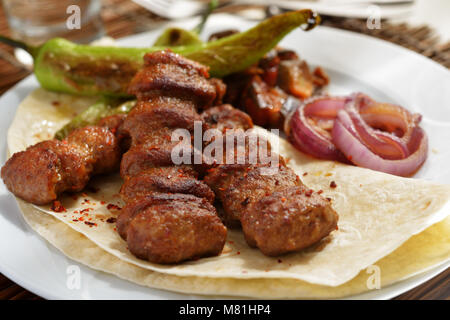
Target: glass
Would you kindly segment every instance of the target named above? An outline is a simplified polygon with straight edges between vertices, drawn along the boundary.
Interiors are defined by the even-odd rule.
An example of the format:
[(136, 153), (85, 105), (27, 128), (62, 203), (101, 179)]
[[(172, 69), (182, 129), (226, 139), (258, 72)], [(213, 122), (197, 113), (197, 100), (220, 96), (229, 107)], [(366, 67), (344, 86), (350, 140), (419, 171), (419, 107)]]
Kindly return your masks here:
[(3, 0), (4, 8), (13, 37), (34, 45), (40, 44), (53, 37), (60, 36), (77, 42), (86, 43), (103, 36), (104, 32), (100, 14), (101, 5), (100, 0)]

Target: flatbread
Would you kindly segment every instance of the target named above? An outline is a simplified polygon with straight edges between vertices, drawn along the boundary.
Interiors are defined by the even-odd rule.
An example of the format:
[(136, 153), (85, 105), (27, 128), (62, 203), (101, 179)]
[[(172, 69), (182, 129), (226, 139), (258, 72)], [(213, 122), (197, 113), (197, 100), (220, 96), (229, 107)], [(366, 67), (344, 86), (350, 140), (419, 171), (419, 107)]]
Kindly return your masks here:
[[(87, 238), (52, 216), (44, 214), (31, 205), (19, 199), (19, 205), (28, 224), (39, 234), (68, 257), (93, 269), (105, 272), (140, 285), (183, 293), (209, 295), (248, 297), (266, 299), (300, 298), (304, 299), (319, 298), (340, 298), (357, 294), (371, 290), (376, 290), (372, 285), (373, 270), (362, 270), (357, 277), (346, 283), (337, 287), (321, 286), (298, 280), (284, 279), (246, 279), (224, 278), (184, 277), (155, 272), (124, 261), (102, 249)], [(450, 216), (443, 221), (436, 224), (419, 234), (412, 237), (398, 249), (376, 263), (380, 273), (380, 289), (398, 281), (406, 279), (441, 264), (450, 259)]]
[[(226, 281), (243, 287), (255, 281), (269, 287), (274, 297), (325, 297), (332, 287), (340, 288), (368, 267), (393, 252), (414, 235), (419, 233), (448, 216), (449, 211), (450, 186), (414, 179), (407, 179), (352, 166), (313, 159), (297, 151), (287, 142), (259, 128), (259, 134), (267, 136), (275, 147), (279, 145), (279, 152), (288, 159), (288, 163), (310, 188), (323, 190), (323, 195), (332, 199), (333, 206), (339, 214), (338, 230), (318, 244), (302, 252), (274, 258), (264, 256), (258, 250), (249, 248), (239, 230), (230, 230), (225, 248), (220, 256), (198, 260), (172, 266), (158, 265), (135, 258), (126, 248), (126, 244), (118, 235), (110, 218), (117, 216), (118, 210), (108, 210), (108, 204), (122, 205), (117, 194), (122, 182), (118, 176), (94, 178), (93, 186), (99, 188), (98, 192), (89, 192), (79, 197), (64, 196), (61, 201), (68, 212), (55, 213), (48, 206), (34, 207), (46, 220), (50, 216), (77, 233), (83, 234), (90, 242), (83, 241), (89, 248), (96, 245), (96, 249), (106, 251), (108, 257), (113, 256), (122, 262), (146, 272), (146, 276), (157, 274), (159, 279), (201, 279), (200, 283), (208, 283), (216, 281)], [(22, 150), (27, 146), (48, 138), (78, 112), (92, 103), (92, 99), (52, 93), (38, 89), (22, 102), (8, 133), (8, 143), (10, 154)], [(450, 243), (447, 238), (443, 243), (439, 243), (439, 258), (430, 265), (449, 260)], [(290, 287), (292, 283), (308, 284), (301, 288), (323, 288), (308, 296), (309, 289), (294, 290), (281, 288)], [(413, 273), (405, 273), (408, 268), (402, 268), (387, 284)], [(261, 297), (262, 293), (242, 288), (242, 295)], [(353, 289), (341, 292), (335, 296), (357, 292)], [(425, 263), (421, 263), (421, 267), (414, 268), (415, 273), (424, 268)], [(337, 188), (330, 188), (330, 181), (335, 181)], [(52, 238), (51, 232), (45, 232), (44, 238)], [(230, 286), (229, 292), (219, 291), (220, 294), (233, 294)], [(96, 269), (113, 272), (100, 266)], [(55, 232), (63, 227), (50, 228)], [(199, 293), (202, 288), (190, 291)], [(62, 250), (70, 256), (75, 254)], [(77, 245), (79, 251), (83, 246)], [(171, 289), (169, 285), (162, 287)]]

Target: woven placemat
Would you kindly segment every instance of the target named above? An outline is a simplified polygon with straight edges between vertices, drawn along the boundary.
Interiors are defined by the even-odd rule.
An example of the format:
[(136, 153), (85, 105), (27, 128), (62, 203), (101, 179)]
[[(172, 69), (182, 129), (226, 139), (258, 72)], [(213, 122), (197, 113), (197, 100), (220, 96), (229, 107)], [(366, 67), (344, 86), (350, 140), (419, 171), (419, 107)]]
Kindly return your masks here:
[(445, 43), (440, 43), (439, 38), (431, 28), (425, 25), (413, 27), (409, 26), (405, 23), (394, 24), (386, 21), (381, 21), (381, 29), (368, 29), (366, 20), (356, 19), (350, 19), (322, 16), (323, 25), (361, 33), (382, 39), (402, 46), (419, 53), (443, 65), (450, 69), (450, 41)]
[[(422, 54), (450, 69), (450, 42), (440, 44), (438, 38), (428, 26), (411, 27), (405, 24), (393, 24), (383, 21), (381, 23), (381, 29), (369, 30), (365, 20), (339, 18), (324, 16), (321, 24), (328, 26), (363, 33), (395, 43)], [(157, 28), (164, 20), (130, 1), (118, 0), (102, 0), (102, 18), (106, 34), (114, 38), (119, 38)], [(19, 81), (32, 72), (16, 61), (12, 49), (0, 44), (0, 95), (6, 91)], [(397, 299), (450, 299), (450, 268), (448, 270), (422, 285), (396, 298)], [(37, 300), (41, 298), (29, 292), (0, 274), (0, 300), (9, 299), (15, 300), (26, 299)], [(11, 35), (2, 5), (0, 5), (0, 34)], [(243, 9), (248, 7), (236, 8)]]

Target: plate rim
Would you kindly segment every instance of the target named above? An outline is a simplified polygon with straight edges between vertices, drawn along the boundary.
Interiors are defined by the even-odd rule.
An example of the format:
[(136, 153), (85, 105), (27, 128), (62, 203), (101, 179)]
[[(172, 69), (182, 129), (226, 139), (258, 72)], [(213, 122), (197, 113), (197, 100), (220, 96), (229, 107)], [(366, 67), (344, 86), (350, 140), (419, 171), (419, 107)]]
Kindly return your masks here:
[[(318, 29), (326, 29), (329, 31), (344, 34), (349, 37), (354, 37), (376, 42), (380, 45), (385, 46), (389, 46), (397, 50), (403, 54), (413, 54), (418, 58), (424, 61), (430, 65), (447, 72), (450, 74), (450, 70), (430, 59), (418, 53), (387, 41), (351, 31), (338, 29), (325, 26), (319, 26)], [(425, 279), (417, 283), (413, 282), (403, 290), (403, 289), (398, 290), (390, 295), (387, 293), (379, 299), (389, 299), (408, 291), (424, 283), (433, 277), (446, 270), (449, 266), (450, 262), (446, 261), (439, 265), (431, 268), (411, 277), (388, 286), (381, 289), (385, 289), (408, 281), (416, 277)], [(3, 263), (0, 263), (0, 272), (14, 282), (26, 289), (46, 299), (58, 299), (65, 298), (53, 295), (50, 290), (37, 286), (31, 281), (26, 282), (24, 279), (19, 277), (15, 272)], [(6, 91), (0, 98), (0, 105), (12, 95), (20, 88), (29, 82), (35, 80), (35, 76), (31, 74)], [(165, 26), (161, 26), (153, 30), (117, 39), (119, 45), (125, 41), (132, 41), (133, 38), (144, 37), (145, 35), (152, 34), (161, 30)], [(248, 24), (254, 23), (238, 17), (225, 14), (219, 14), (222, 16), (227, 16)], [(45, 242), (48, 246), (48, 242), (33, 230), (32, 236), (39, 240)], [(176, 22), (175, 24), (185, 24), (189, 21), (195, 21), (195, 18)], [(356, 295), (347, 297), (343, 297), (343, 299), (358, 299), (358, 297), (366, 293)], [(21, 214), (20, 218), (27, 228), (32, 229)], [(13, 196), (9, 195), (9, 201), (16, 200)], [(148, 287), (147, 290), (162, 290)], [(16, 209), (20, 211), (16, 202), (14, 201)], [(65, 255), (58, 250), (60, 255)], [(70, 258), (66, 256), (70, 260), (75, 261)], [(15, 105), (14, 112), (17, 108)], [(6, 155), (2, 155), (2, 159)], [(442, 265), (446, 265), (445, 269)], [(9, 130), (6, 127), (5, 131)]]

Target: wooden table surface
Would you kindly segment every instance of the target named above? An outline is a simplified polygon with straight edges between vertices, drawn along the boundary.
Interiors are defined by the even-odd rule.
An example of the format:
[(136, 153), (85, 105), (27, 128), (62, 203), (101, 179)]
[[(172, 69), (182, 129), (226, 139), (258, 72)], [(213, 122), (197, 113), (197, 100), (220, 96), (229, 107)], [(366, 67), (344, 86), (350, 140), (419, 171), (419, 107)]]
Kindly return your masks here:
[[(450, 43), (441, 43), (433, 34), (432, 30), (426, 26), (410, 27), (403, 24), (395, 25), (383, 22), (381, 30), (368, 30), (365, 26), (365, 22), (360, 20), (325, 17), (323, 23), (330, 26), (364, 33), (399, 44), (422, 54), (450, 68)], [(107, 35), (117, 38), (149, 30), (156, 27), (161, 19), (138, 6), (130, 1), (118, 0), (102, 0), (102, 18)], [(450, 301), (450, 268), (427, 282), (395, 298), (397, 300), (411, 300), (415, 299), (426, 300), (444, 299)], [(0, 44), (0, 95), (6, 91), (19, 81), (31, 72), (16, 62), (12, 54), (12, 50)], [(0, 273), (0, 300), (20, 300), (24, 299), (31, 300), (37, 300), (42, 299), (11, 281)], [(0, 34), (10, 35), (10, 31), (1, 4), (0, 7)]]

